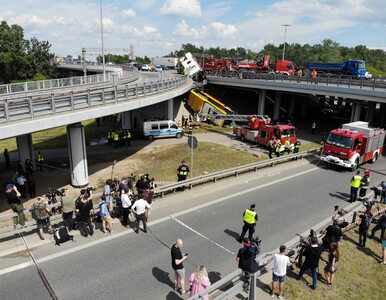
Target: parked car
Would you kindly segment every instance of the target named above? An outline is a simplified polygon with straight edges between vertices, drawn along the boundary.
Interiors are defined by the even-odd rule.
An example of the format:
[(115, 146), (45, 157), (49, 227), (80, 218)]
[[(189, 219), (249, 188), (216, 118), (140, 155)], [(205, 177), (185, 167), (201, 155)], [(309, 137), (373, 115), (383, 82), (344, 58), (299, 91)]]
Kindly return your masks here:
[(373, 77), (371, 73), (366, 71), (365, 76), (365, 78), (370, 79)]
[(150, 69), (149, 65), (145, 64), (141, 66), (141, 70), (144, 71), (151, 71), (151, 67)]
[(156, 70), (154, 71), (161, 72), (164, 70), (161, 65), (157, 65), (154, 69)]

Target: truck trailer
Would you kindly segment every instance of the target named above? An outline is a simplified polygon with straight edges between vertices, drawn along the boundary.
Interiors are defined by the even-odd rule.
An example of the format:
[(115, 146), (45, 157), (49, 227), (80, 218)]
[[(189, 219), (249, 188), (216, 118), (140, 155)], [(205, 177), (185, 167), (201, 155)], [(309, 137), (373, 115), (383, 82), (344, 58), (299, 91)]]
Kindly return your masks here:
[(312, 62), (307, 64), (306, 69), (310, 72), (314, 70), (321, 74), (331, 75), (335, 74), (340, 75), (349, 75), (360, 78), (365, 77), (366, 72), (365, 61), (361, 60), (350, 60), (340, 63), (316, 63)]
[(350, 123), (343, 124), (341, 128), (332, 130), (324, 144), (321, 156), (322, 161), (354, 170), (358, 168), (359, 165), (368, 162), (374, 162), (382, 155), (385, 136), (385, 131), (381, 128), (372, 128), (368, 126), (368, 122), (358, 121)]

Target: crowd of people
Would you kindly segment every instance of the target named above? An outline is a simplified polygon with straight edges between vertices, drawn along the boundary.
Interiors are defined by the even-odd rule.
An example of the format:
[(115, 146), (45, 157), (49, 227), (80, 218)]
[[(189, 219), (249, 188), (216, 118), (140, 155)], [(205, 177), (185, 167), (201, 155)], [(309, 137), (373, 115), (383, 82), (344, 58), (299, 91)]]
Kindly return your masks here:
[(128, 145), (126, 146), (131, 146), (131, 141), (132, 137), (131, 132), (129, 129), (124, 129), (120, 128), (118, 129), (112, 129), (108, 130), (107, 135), (108, 145), (112, 145), (115, 148), (119, 148), (117, 147)]

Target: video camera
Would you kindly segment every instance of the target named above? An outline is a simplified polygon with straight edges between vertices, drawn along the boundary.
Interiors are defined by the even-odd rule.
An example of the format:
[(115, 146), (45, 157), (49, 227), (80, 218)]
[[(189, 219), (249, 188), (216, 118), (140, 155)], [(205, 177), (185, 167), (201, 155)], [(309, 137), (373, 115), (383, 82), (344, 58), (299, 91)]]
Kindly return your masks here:
[(90, 186), (86, 188), (86, 192), (89, 193), (89, 192), (94, 190), (95, 189), (91, 186)]
[[(57, 189), (53, 189), (51, 188), (47, 190), (46, 196), (48, 199), (48, 204), (51, 205), (55, 204), (58, 202), (56, 198), (58, 196), (62, 197), (64, 194), (64, 189), (59, 190)], [(59, 208), (53, 207), (51, 211), (54, 216), (58, 209), (59, 213), (61, 210), (60, 206)]]
[(372, 208), (376, 201), (372, 200), (367, 200), (363, 202), (363, 205), (367, 208), (365, 209), (370, 210)]

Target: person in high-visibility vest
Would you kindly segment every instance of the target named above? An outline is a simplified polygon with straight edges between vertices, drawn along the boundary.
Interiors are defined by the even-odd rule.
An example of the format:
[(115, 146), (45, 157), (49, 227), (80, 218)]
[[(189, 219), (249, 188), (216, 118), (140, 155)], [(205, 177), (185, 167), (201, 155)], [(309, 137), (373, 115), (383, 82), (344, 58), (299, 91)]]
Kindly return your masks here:
[(119, 144), (119, 135), (115, 130), (113, 133), (113, 143), (115, 148), (118, 148)]
[(367, 199), (366, 196), (367, 190), (368, 190), (371, 179), (370, 178), (370, 170), (367, 169), (364, 171), (364, 175), (361, 180), (360, 187), (359, 195), (358, 199), (362, 201), (364, 201)]
[(43, 170), (44, 157), (41, 152), (38, 152), (38, 154), (37, 158), (40, 169), (40, 171), (44, 171)]
[(350, 197), (350, 202), (355, 202), (357, 199), (358, 194), (358, 190), (361, 184), (362, 176), (360, 176), (360, 171), (357, 171), (355, 175), (353, 176), (351, 180)]
[(280, 153), (282, 145), (280, 140), (277, 140), (276, 145), (275, 152), (277, 157), (280, 157)]
[(314, 121), (311, 126), (311, 130), (312, 128), (311, 132), (314, 136), (315, 135), (316, 129), (316, 122)]
[(243, 214), (243, 218), (244, 224), (242, 228), (242, 232), (238, 240), (241, 243), (247, 231), (249, 231), (248, 236), (250, 241), (251, 239), (252, 241), (255, 230), (256, 223), (258, 219), (257, 213), (255, 211), (255, 204), (251, 204), (249, 209), (246, 209)]
[(113, 139), (113, 134), (112, 129), (108, 129), (110, 130), (107, 132), (108, 145), (112, 145)]
[(292, 153), (298, 153), (300, 148), (301, 142), (298, 140), (297, 140), (294, 145), (294, 152)]
[(290, 145), (291, 145), (289, 140), (286, 140), (284, 144), (285, 149), (285, 153), (286, 151), (289, 155), (291, 152)]
[(126, 142), (128, 146), (131, 146), (131, 134), (130, 130), (126, 130)]
[[(186, 180), (187, 177), (190, 171), (188, 166), (187, 166), (185, 160), (181, 161), (181, 165), (178, 167), (177, 172), (178, 181), (181, 181)], [(184, 190), (184, 187), (181, 187), (180, 190)]]

